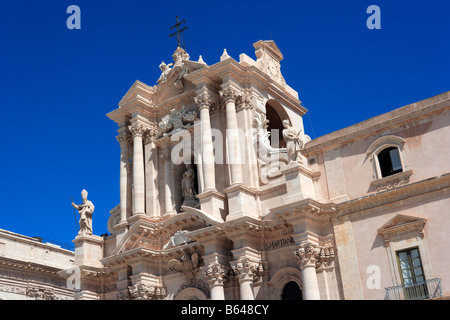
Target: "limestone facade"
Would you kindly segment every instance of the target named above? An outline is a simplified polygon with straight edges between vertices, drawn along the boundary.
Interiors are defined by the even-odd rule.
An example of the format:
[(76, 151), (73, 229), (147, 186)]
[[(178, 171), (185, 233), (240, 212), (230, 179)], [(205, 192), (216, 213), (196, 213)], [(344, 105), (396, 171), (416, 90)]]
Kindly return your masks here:
[[(120, 203), (111, 210), (108, 225), (109, 235), (105, 237), (84, 234), (76, 236), (73, 262), (65, 268), (76, 268), (79, 282), (73, 293), (74, 299), (190, 299), (237, 300), (302, 298), (306, 300), (357, 299), (391, 299), (388, 288), (416, 281), (437, 279), (443, 297), (450, 294), (450, 273), (446, 270), (450, 257), (444, 254), (450, 228), (445, 209), (449, 206), (450, 169), (449, 156), (450, 92), (409, 105), (313, 140), (304, 132), (302, 116), (308, 111), (302, 106), (297, 92), (287, 84), (281, 73), (282, 53), (273, 41), (259, 41), (254, 44), (256, 60), (242, 53), (237, 61), (224, 52), (217, 63), (208, 66), (203, 60), (194, 61), (179, 47), (172, 56), (174, 61), (154, 86), (136, 81), (108, 117), (119, 125), (117, 140), (122, 150), (116, 161), (120, 164)], [(288, 120), (298, 133), (302, 147), (296, 160), (289, 159), (282, 133), (282, 120)], [(416, 272), (414, 278), (407, 278), (403, 254), (420, 254), (420, 261), (412, 259)], [(188, 185), (185, 174), (189, 168), (195, 177)], [(60, 277), (66, 280), (70, 274), (61, 267)]]
[(41, 239), (28, 237), (4, 230), (0, 229), (0, 300), (75, 300), (75, 290), (67, 287), (67, 282), (65, 276), (60, 273), (70, 269), (74, 263), (74, 252), (50, 243), (43, 243)]

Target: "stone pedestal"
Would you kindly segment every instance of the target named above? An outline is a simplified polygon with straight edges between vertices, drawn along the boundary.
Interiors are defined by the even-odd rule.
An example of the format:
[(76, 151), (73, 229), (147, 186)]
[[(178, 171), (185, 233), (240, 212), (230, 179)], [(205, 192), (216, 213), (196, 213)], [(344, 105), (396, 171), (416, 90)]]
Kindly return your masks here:
[(225, 216), (226, 208), (226, 196), (214, 189), (209, 190), (204, 190), (204, 192), (196, 196), (200, 202), (200, 207), (202, 211), (206, 212), (221, 221), (223, 221)]
[(285, 176), (287, 196), (285, 198), (287, 202), (296, 201), (307, 198), (315, 199), (314, 180), (319, 178), (320, 173), (315, 173), (304, 167), (303, 165), (296, 162), (292, 162), (287, 165), (280, 170)]
[(237, 184), (227, 188), (223, 191), (227, 194), (228, 200), (228, 211), (229, 213), (225, 220), (229, 221), (234, 220), (245, 216), (253, 218), (258, 220), (258, 211), (255, 196), (255, 192), (241, 184)]
[(98, 236), (92, 235), (78, 235), (73, 241), (75, 244), (75, 264), (79, 266), (85, 266), (99, 268), (103, 267), (100, 261), (103, 257), (103, 238)]

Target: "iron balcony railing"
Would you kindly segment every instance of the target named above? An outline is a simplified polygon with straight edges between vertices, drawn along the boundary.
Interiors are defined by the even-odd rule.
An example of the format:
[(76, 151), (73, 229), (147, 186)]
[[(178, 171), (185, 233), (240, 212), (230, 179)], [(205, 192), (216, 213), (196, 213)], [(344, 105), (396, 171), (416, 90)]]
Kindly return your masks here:
[(435, 278), (421, 282), (413, 284), (409, 284), (401, 285), (385, 288), (386, 292), (386, 300), (420, 300), (437, 298), (442, 296), (442, 291), (441, 287), (440, 278)]

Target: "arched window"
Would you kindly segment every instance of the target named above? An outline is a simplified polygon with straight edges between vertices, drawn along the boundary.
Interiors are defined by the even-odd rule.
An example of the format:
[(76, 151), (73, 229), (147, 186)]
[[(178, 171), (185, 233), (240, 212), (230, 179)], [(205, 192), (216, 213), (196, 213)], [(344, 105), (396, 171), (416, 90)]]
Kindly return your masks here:
[(303, 300), (302, 296), (302, 292), (299, 287), (297, 283), (294, 281), (289, 281), (284, 287), (282, 293), (282, 300)]
[(373, 180), (371, 183), (378, 191), (395, 187), (405, 183), (409, 183), (413, 170), (407, 166), (404, 156), (404, 152), (406, 141), (401, 137), (393, 135), (388, 135), (379, 138), (372, 143), (367, 150), (367, 156), (371, 161), (373, 165)]

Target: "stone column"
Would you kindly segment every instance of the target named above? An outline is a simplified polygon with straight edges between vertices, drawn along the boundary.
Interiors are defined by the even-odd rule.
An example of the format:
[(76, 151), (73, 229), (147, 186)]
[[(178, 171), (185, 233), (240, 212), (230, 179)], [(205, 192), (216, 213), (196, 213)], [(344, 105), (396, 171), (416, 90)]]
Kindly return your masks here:
[(122, 132), (117, 138), (117, 139), (120, 144), (121, 151), (120, 172), (120, 208), (121, 212), (120, 214), (121, 218), (119, 224), (126, 223), (127, 218), (128, 206), (129, 206), (128, 201), (128, 185), (131, 181), (128, 181), (128, 174), (130, 166), (129, 159), (129, 143), (131, 140), (130, 134), (126, 132)]
[(220, 95), (225, 102), (226, 118), (226, 123), (227, 149), (228, 160), (231, 168), (231, 184), (239, 184), (243, 183), (242, 169), (241, 162), (242, 164), (239, 142), (239, 136), (235, 102), (237, 97), (236, 91), (230, 87), (220, 91)]
[(226, 277), (225, 267), (217, 263), (212, 263), (202, 269), (208, 282), (210, 289), (211, 300), (225, 300), (224, 289), (224, 281)]
[(165, 209), (165, 213), (167, 214), (171, 214), (173, 213), (172, 190), (172, 185), (171, 162), (171, 154), (169, 149), (164, 149), (161, 155), (162, 162), (164, 163), (164, 185)]
[(295, 254), (299, 259), (300, 268), (302, 273), (302, 284), (303, 286), (302, 291), (304, 300), (320, 300), (320, 293), (317, 279), (316, 268), (316, 263), (320, 252), (320, 248), (315, 248), (309, 245), (296, 249)]
[(210, 119), (209, 109), (211, 104), (211, 100), (209, 94), (205, 91), (204, 91), (194, 98), (196, 103), (199, 107), (200, 113), (201, 135), (201, 142), (203, 175), (204, 179), (204, 191), (215, 189), (215, 160), (214, 156), (212, 139)]
[(158, 184), (157, 173), (158, 169), (157, 166), (158, 162), (157, 155), (157, 150), (154, 141), (155, 137), (157, 133), (157, 125), (152, 125), (149, 129), (144, 136), (144, 150), (145, 158), (144, 156), (145, 173), (146, 177), (145, 178), (146, 183), (145, 187), (146, 195), (146, 211), (147, 215), (152, 216), (159, 216), (160, 214), (158, 198)]
[(139, 121), (135, 121), (129, 128), (129, 129), (133, 136), (133, 214), (145, 214), (145, 187), (144, 164), (143, 139), (144, 127)]

